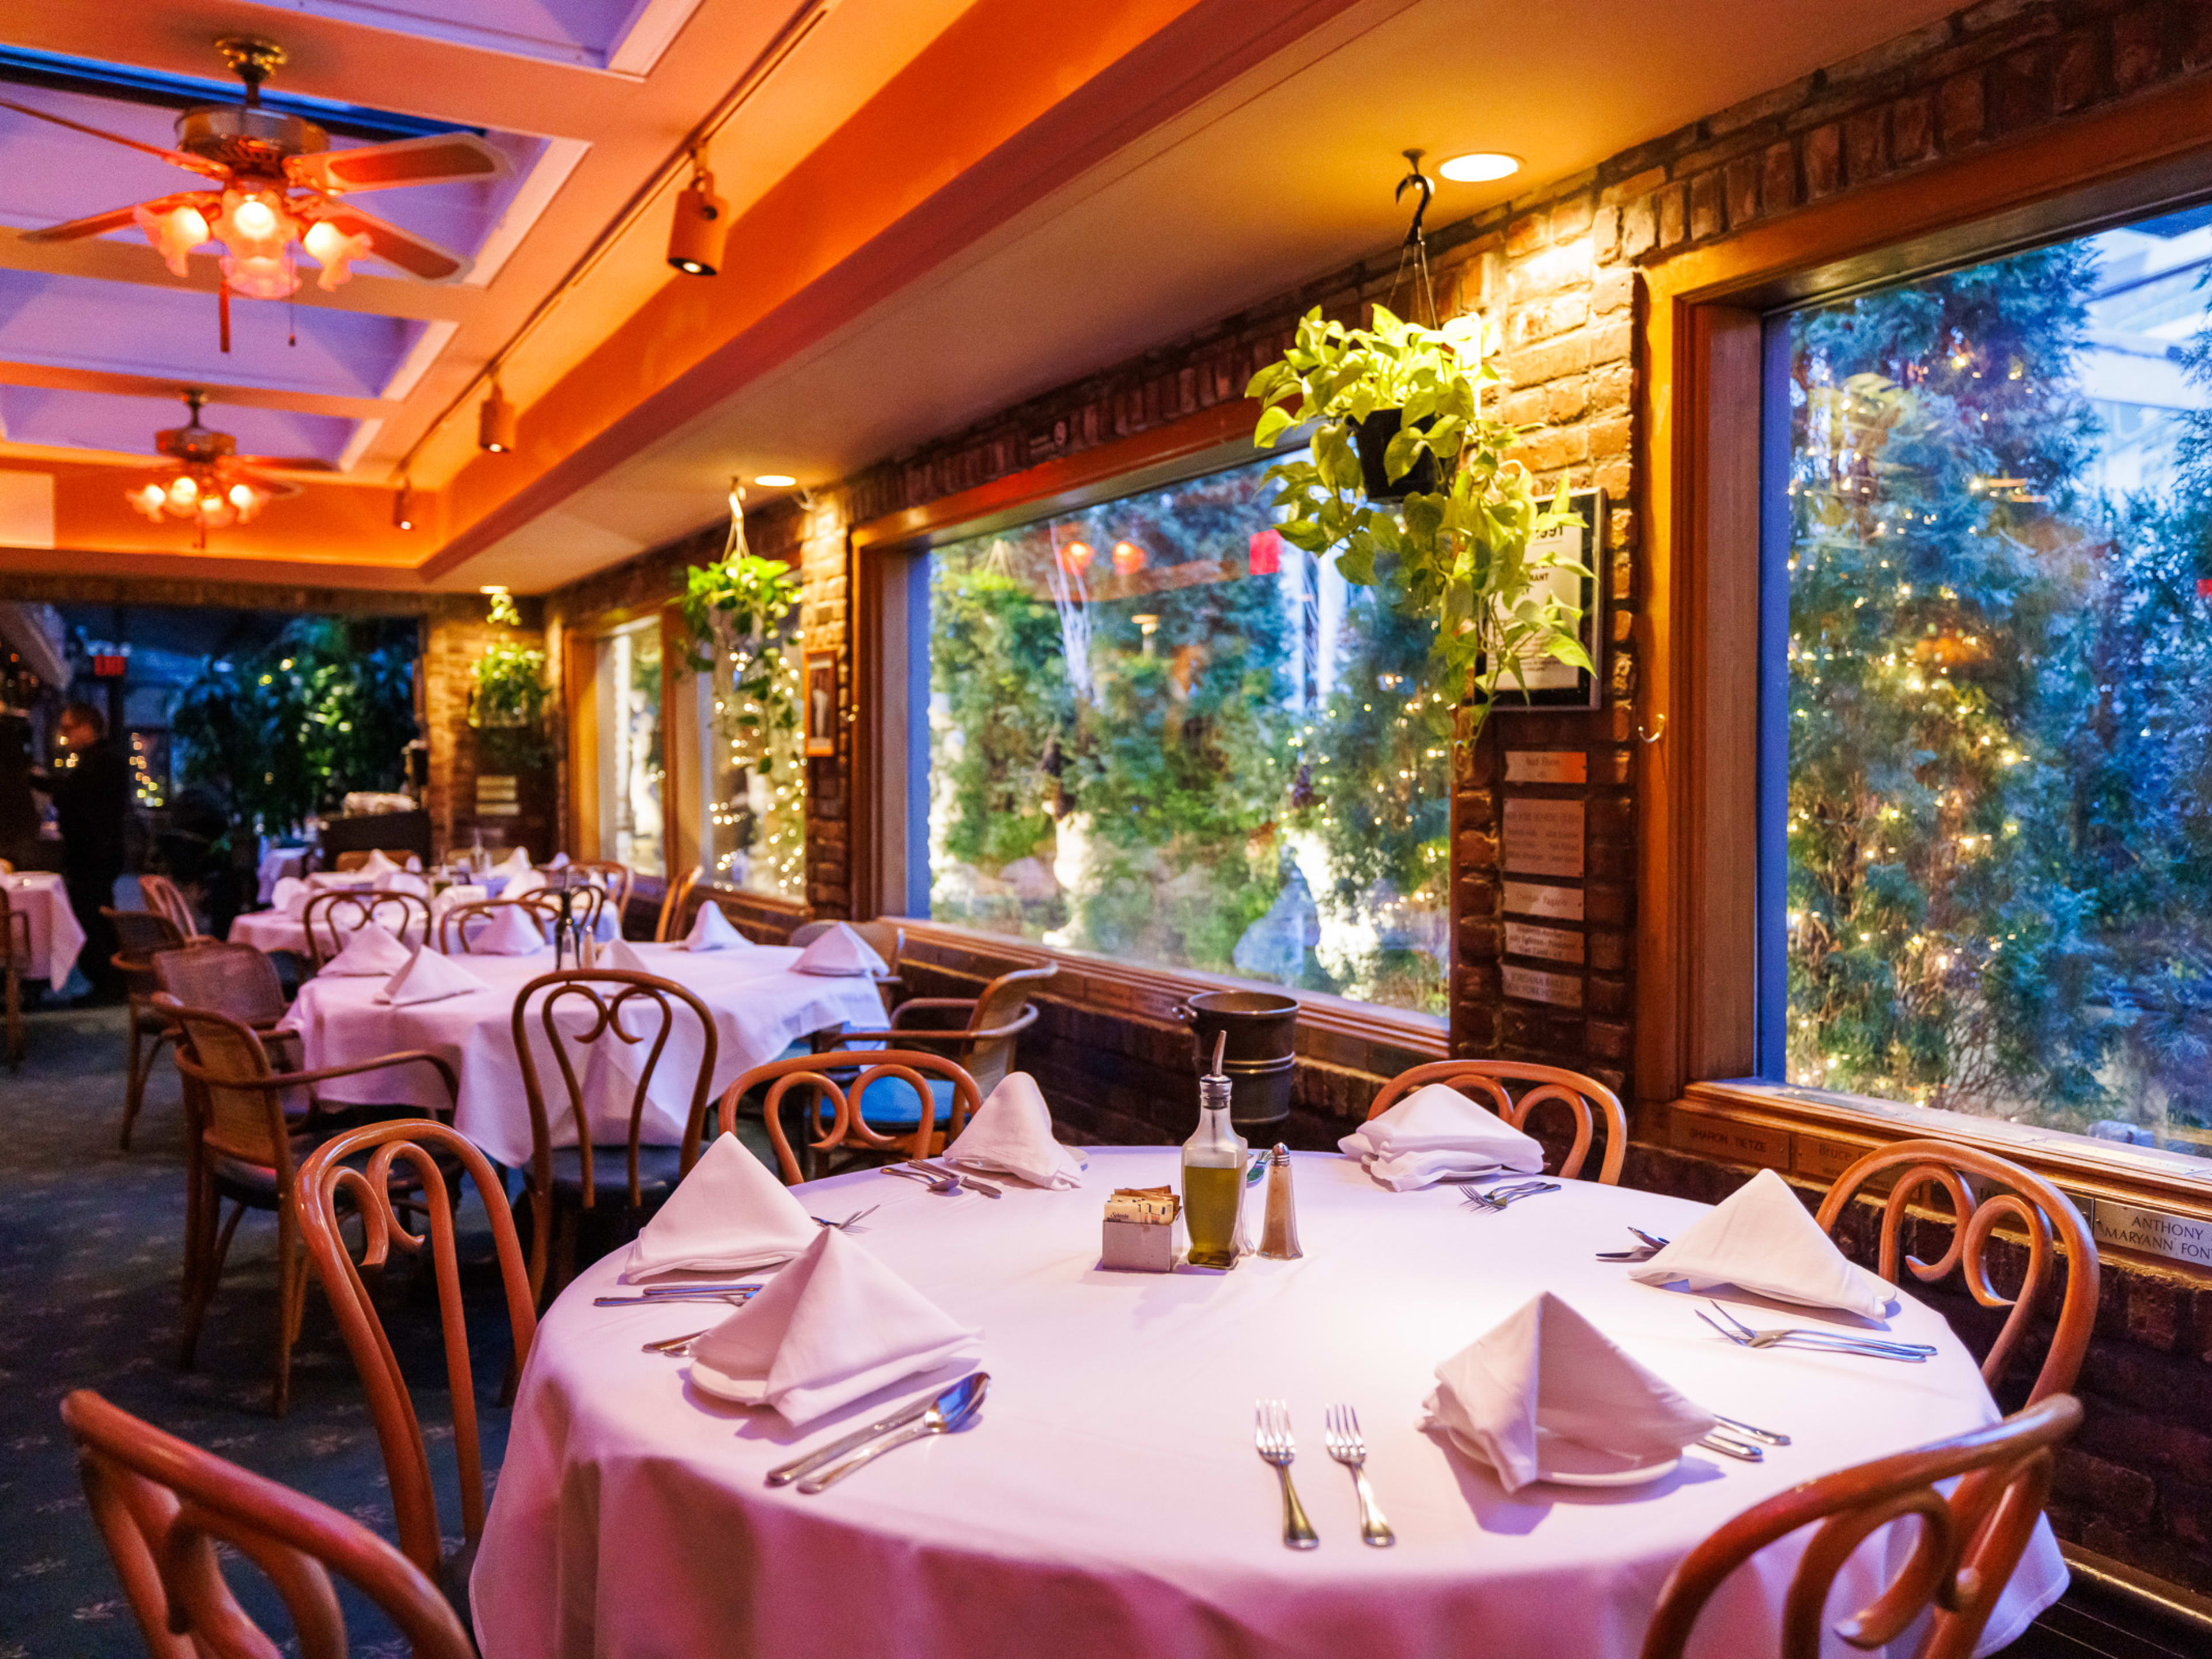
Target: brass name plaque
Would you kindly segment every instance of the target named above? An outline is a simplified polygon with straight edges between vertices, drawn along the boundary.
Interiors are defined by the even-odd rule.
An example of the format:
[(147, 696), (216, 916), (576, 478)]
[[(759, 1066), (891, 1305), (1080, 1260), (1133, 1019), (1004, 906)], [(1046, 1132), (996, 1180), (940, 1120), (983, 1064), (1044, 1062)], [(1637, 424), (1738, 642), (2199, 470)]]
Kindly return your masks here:
[(1503, 865), (1506, 872), (1581, 878), (1584, 872), (1585, 804), (1577, 800), (1510, 799), (1504, 803)]
[(1565, 930), (1510, 921), (1504, 923), (1504, 944), (1507, 953), (1579, 964), (1584, 961), (1584, 939), (1582, 934)]
[(2212, 1267), (2212, 1222), (2170, 1214), (2100, 1196), (2087, 1213), (2097, 1243), (2199, 1267)]
[(1585, 915), (1585, 899), (1583, 890), (1510, 880), (1503, 883), (1504, 908), (1510, 912), (1563, 920), (1583, 921)]
[(1558, 1006), (1577, 1008), (1583, 1006), (1583, 983), (1579, 976), (1521, 968), (1508, 964), (1501, 967), (1502, 989), (1506, 996)]
[(1506, 751), (1506, 783), (1580, 785), (1588, 782), (1588, 757), (1583, 751)]
[(1787, 1130), (1710, 1115), (1677, 1107), (1670, 1113), (1669, 1143), (1674, 1150), (1698, 1153), (1728, 1161), (1786, 1170), (1792, 1165), (1792, 1137)]

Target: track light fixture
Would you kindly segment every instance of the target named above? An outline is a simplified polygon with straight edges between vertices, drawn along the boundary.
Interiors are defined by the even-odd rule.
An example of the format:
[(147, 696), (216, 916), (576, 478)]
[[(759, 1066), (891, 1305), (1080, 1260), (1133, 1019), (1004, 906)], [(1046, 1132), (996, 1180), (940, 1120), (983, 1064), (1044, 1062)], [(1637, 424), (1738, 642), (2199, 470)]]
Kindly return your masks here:
[(693, 175), (690, 185), (678, 195), (666, 260), (676, 270), (686, 275), (712, 276), (717, 274), (726, 234), (726, 202), (714, 192), (713, 175), (705, 167), (698, 150), (692, 153)]
[(479, 416), (479, 447), (490, 453), (511, 453), (517, 446), (517, 419), (515, 409), (504, 397), (495, 377), (481, 406)]
[(404, 479), (395, 489), (393, 498), (392, 522), (395, 528), (403, 532), (410, 532), (414, 527), (414, 508), (412, 487)]

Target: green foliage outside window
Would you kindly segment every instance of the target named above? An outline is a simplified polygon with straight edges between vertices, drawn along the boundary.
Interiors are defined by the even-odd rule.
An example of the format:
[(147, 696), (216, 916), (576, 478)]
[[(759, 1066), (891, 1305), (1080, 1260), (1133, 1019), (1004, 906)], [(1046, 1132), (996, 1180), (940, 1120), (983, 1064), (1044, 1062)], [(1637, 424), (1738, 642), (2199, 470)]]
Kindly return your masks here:
[(479, 750), (491, 766), (520, 769), (544, 764), (550, 756), (543, 724), (550, 691), (545, 681), (545, 653), (508, 641), (498, 641), (487, 647), (474, 665), (468, 721), (478, 732)]
[(253, 657), (211, 663), (177, 698), (170, 720), (183, 782), (206, 788), (225, 801), (234, 822), (251, 832), (289, 832), (315, 812), (336, 810), (349, 791), (394, 791), (404, 781), (404, 750), (416, 735), (412, 693), (416, 640), (412, 624), (311, 618), (290, 623), (276, 643)]

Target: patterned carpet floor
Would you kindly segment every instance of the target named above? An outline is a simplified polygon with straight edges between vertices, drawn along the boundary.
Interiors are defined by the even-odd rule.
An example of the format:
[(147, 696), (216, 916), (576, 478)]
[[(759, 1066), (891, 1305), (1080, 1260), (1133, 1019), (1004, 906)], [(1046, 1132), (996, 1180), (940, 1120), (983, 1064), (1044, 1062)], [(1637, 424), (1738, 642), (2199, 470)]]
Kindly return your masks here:
[[(31, 1013), (28, 1057), (19, 1073), (0, 1073), (0, 1659), (107, 1659), (145, 1651), (80, 1491), (72, 1447), (58, 1411), (69, 1390), (88, 1386), (144, 1419), (349, 1513), (389, 1540), (395, 1536), (382, 1461), (355, 1369), (319, 1291), (311, 1291), (287, 1416), (269, 1413), (276, 1303), (273, 1218), (250, 1212), (241, 1224), (191, 1372), (177, 1370), (185, 1164), (178, 1078), (164, 1055), (128, 1153), (117, 1148), (125, 1086), (123, 1010), (103, 1009)], [(372, 1289), (410, 1381), (441, 1485), (441, 1519), (450, 1532), (460, 1527), (449, 1449), (450, 1415), (430, 1280), (410, 1267), (389, 1270)], [(461, 1212), (465, 1277), (488, 1471), (495, 1471), (505, 1449), (506, 1416), (493, 1402), (510, 1351), (483, 1214), (471, 1196)], [(403, 1655), (407, 1650), (372, 1610), (347, 1599), (356, 1655)], [(281, 1641), (289, 1630), (254, 1573), (233, 1563), (228, 1571), (240, 1597)]]

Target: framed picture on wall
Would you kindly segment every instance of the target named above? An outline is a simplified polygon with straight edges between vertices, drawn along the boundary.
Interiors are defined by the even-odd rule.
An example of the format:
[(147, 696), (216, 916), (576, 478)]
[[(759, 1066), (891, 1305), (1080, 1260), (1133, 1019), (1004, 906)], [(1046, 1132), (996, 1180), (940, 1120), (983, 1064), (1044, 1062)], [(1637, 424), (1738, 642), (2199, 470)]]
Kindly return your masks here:
[(1556, 530), (1531, 544), (1531, 559), (1549, 551), (1586, 571), (1556, 570), (1549, 574), (1545, 586), (1581, 611), (1580, 637), (1596, 672), (1583, 671), (1547, 656), (1529, 657), (1522, 662), (1522, 684), (1509, 676), (1498, 688), (1495, 712), (1598, 708), (1602, 705), (1605, 680), (1605, 559), (1607, 501), (1603, 490), (1590, 489), (1571, 492), (1568, 500), (1582, 523)]
[(805, 659), (805, 752), (809, 757), (832, 757), (836, 753), (838, 702), (838, 659), (836, 651), (807, 651)]

